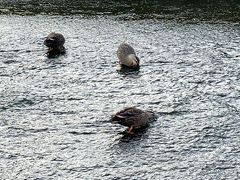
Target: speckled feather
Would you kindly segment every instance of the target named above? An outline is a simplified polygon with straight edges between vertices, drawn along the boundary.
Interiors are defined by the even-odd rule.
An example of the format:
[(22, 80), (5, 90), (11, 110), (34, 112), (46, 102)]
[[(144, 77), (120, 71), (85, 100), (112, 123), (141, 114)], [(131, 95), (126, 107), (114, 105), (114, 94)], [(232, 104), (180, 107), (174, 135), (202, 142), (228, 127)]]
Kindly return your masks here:
[(154, 119), (154, 113), (146, 111), (143, 111), (134, 107), (128, 107), (130, 108), (125, 108), (125, 109), (118, 112), (112, 117), (112, 121), (115, 122), (116, 122), (124, 126), (128, 126), (128, 127), (132, 126), (135, 128), (139, 128), (147, 125), (150, 121)]

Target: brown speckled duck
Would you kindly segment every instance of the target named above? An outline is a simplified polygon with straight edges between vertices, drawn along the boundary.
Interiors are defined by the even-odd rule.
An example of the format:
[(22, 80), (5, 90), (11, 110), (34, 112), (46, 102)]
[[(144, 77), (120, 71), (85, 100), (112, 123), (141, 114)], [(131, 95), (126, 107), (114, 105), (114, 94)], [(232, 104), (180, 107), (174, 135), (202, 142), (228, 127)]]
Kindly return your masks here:
[(65, 39), (63, 35), (59, 33), (51, 32), (53, 33), (51, 33), (46, 37), (44, 41), (44, 46), (45, 44), (48, 48), (48, 50), (47, 54), (51, 56), (63, 54), (65, 53), (65, 47), (63, 46), (65, 42)]
[(133, 48), (129, 45), (125, 43), (123, 43), (119, 45), (117, 52), (117, 56), (119, 60), (119, 64), (121, 69), (124, 68), (134, 69), (137, 70), (139, 69), (139, 65), (140, 61), (138, 57), (137, 57), (135, 52)]
[(111, 119), (111, 120), (113, 123), (117, 123), (128, 127), (127, 133), (129, 134), (133, 134), (132, 130), (138, 129), (144, 127), (146, 127), (150, 122), (154, 120), (156, 116), (155, 115), (152, 111), (145, 111), (138, 109), (134, 107), (128, 107), (116, 113)]

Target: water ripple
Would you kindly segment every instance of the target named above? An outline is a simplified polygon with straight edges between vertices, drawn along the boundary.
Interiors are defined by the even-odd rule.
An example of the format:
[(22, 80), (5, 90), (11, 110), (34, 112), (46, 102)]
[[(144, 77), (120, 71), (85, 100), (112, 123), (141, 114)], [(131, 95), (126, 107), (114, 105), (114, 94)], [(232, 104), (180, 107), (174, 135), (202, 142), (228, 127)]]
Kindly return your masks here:
[[(117, 16), (96, 16), (92, 17), (74, 16), (47, 16), (43, 15), (29, 16), (2, 15), (0, 23), (1, 34), (0, 91), (0, 159), (3, 165), (0, 171), (1, 178), (6, 179), (188, 179), (236, 179), (240, 164), (239, 155), (239, 137), (240, 133), (239, 112), (239, 59), (234, 57), (239, 53), (239, 27), (234, 23), (209, 23), (205, 22), (191, 23), (151, 19), (124, 21), (122, 15)], [(111, 124), (109, 120), (112, 114), (127, 106), (136, 106), (143, 109), (153, 110), (159, 116), (149, 127), (130, 137), (123, 133), (127, 128), (119, 125)], [(130, 43), (135, 49), (141, 60), (141, 67), (139, 71), (131, 72), (118, 72), (115, 68), (117, 59), (116, 54), (117, 45), (124, 41)], [(45, 56), (46, 50), (42, 44), (43, 37), (52, 30), (64, 33), (66, 41), (67, 54), (57, 58), (49, 59)]]

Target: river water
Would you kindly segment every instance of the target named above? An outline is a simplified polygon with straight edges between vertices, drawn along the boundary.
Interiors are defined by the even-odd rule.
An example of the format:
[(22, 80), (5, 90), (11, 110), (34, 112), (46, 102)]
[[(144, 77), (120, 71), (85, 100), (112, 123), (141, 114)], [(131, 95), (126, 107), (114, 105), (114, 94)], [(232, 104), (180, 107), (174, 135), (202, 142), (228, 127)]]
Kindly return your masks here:
[[(169, 15), (159, 18), (154, 13), (154, 18), (132, 14), (110, 14), (106, 13), (93, 15), (73, 14), (22, 14), (22, 9), (17, 12), (11, 12), (12, 5), (1, 9), (0, 22), (0, 168), (0, 179), (148, 179), (218, 179), (227, 179), (231, 180), (240, 178), (240, 123), (239, 119), (240, 103), (240, 46), (240, 26), (238, 22), (224, 18), (215, 21), (211, 16), (210, 21), (192, 18), (180, 20), (169, 18)], [(127, 106), (134, 106), (144, 109), (152, 110), (158, 114), (158, 118), (148, 128), (129, 137), (120, 134), (127, 128), (108, 122), (112, 114)], [(137, 72), (116, 72), (117, 61), (116, 50), (119, 44), (124, 41), (132, 45), (140, 59), (141, 69)], [(51, 31), (60, 32), (66, 37), (66, 55), (50, 59), (45, 56), (46, 49), (43, 45), (43, 39)]]

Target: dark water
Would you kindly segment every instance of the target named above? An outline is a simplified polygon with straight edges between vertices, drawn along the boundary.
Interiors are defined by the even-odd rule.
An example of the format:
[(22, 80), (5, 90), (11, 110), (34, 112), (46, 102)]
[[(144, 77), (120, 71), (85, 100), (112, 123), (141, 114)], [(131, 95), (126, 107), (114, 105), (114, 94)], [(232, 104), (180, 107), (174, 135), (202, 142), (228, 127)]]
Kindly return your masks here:
[[(233, 20), (227, 21), (223, 18), (214, 23), (194, 19), (179, 21), (168, 19), (144, 18), (143, 20), (136, 18), (126, 20), (127, 14), (109, 15), (98, 15), (86, 16), (81, 14), (75, 15), (48, 15), (36, 14), (32, 16), (21, 16), (9, 13), (0, 15), (0, 154), (0, 179), (172, 179), (227, 179), (231, 180), (240, 178), (240, 123), (239, 119), (240, 103), (240, 57), (236, 56), (240, 54), (240, 25)], [(159, 115), (158, 119), (145, 130), (136, 134), (132, 137), (124, 137), (120, 132), (124, 131), (125, 127), (109, 123), (110, 115), (126, 106), (134, 106), (155, 111)], [(139, 72), (121, 73), (116, 73), (116, 50), (119, 44), (124, 41), (130, 43), (135, 49), (141, 61), (141, 68)], [(50, 31), (62, 32), (66, 39), (67, 54), (56, 59), (48, 59), (44, 54), (46, 50), (42, 43), (44, 38)], [(134, 13), (128, 17), (137, 17)]]
[(240, 0), (130, 0), (88, 0), (90, 1), (82, 0), (0, 0), (0, 14), (8, 14), (33, 15), (37, 14), (60, 15), (58, 14), (64, 15), (83, 14), (88, 16), (91, 15), (100, 15), (104, 14), (113, 15), (122, 15), (118, 18), (127, 19), (144, 19), (148, 18), (163, 19), (168, 19), (180, 21), (185, 21), (190, 20), (191, 22), (200, 20), (203, 21), (213, 21), (213, 22), (221, 20), (239, 22), (240, 20)]

